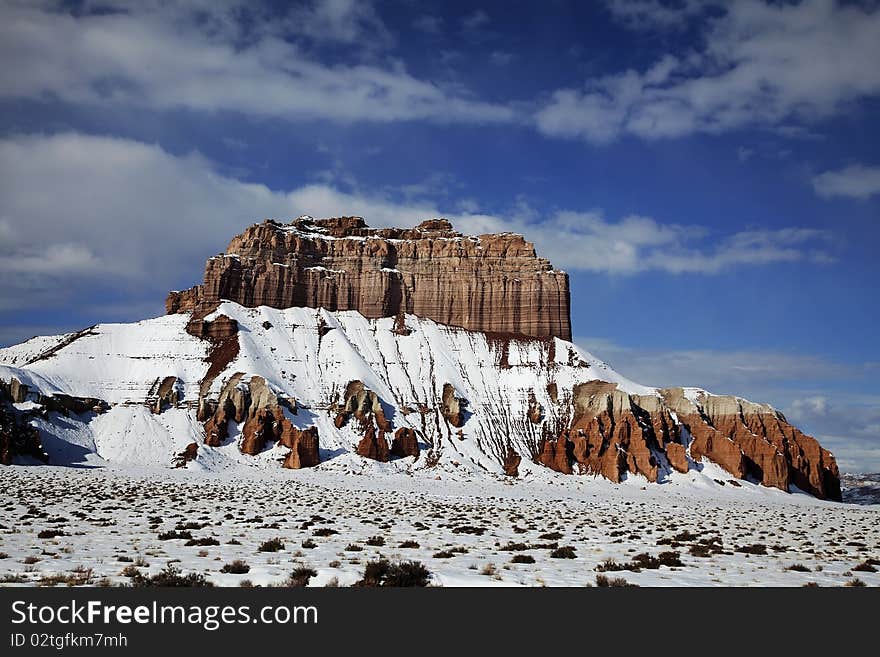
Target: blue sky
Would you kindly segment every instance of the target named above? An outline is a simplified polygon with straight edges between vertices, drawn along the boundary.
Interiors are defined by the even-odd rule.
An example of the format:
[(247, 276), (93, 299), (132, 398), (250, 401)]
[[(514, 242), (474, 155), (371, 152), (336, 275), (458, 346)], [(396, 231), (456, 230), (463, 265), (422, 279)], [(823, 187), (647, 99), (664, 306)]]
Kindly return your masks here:
[(574, 339), (630, 377), (651, 385), (695, 385), (771, 403), (833, 450), (846, 470), (880, 470), (880, 351), (877, 347), (880, 215), (880, 8), (877, 3), (777, 2), (448, 2), (316, 0), (294, 4), (231, 0), (190, 2), (12, 2), (0, 8), (0, 345), (105, 321), (127, 321), (160, 314), (165, 292), (199, 281), (204, 260), (248, 224), (268, 216), (360, 214), (372, 225), (411, 225), (428, 216), (447, 216), (464, 232), (520, 230), (571, 277)]

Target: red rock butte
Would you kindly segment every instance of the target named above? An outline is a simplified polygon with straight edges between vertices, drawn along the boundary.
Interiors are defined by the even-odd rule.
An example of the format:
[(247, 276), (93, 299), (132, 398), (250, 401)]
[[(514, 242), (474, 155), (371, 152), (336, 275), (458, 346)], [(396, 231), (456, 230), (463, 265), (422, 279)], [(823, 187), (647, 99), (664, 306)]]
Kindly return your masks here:
[(571, 340), (569, 276), (536, 254), (534, 245), (515, 232), (468, 236), (454, 230), (446, 219), (427, 220), (412, 228), (370, 229), (360, 216), (319, 219), (301, 217), (286, 225), (272, 220), (251, 226), (232, 240), (226, 252), (208, 259), (203, 283), (181, 292), (172, 291), (166, 299), (167, 314), (193, 312), (194, 318), (205, 317), (224, 299), (251, 307), (320, 307), (330, 310), (356, 310), (370, 319), (408, 313), (477, 332)]

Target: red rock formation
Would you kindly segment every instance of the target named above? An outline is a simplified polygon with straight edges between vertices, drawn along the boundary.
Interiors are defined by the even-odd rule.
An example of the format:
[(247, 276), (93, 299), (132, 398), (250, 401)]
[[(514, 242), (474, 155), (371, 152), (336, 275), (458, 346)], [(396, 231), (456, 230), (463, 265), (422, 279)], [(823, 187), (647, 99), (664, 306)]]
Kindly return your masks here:
[(292, 450), (283, 463), (286, 468), (312, 467), (320, 462), (317, 428), (313, 427), (301, 430), (294, 426), (285, 414), (285, 410), (296, 414), (296, 402), (277, 396), (262, 377), (253, 376), (246, 384), (242, 382), (242, 373), (237, 373), (227, 381), (216, 401), (204, 401), (200, 406), (199, 419), (204, 422), (205, 445), (217, 447), (228, 437), (228, 425), (231, 420), (242, 424), (240, 451), (253, 456), (260, 453), (267, 445), (278, 442)]
[(358, 444), (356, 451), (360, 456), (382, 462), (387, 462), (389, 457), (389, 450), (387, 441), (385, 437), (385, 432), (379, 429), (378, 436), (371, 422), (366, 428), (364, 436)]
[(529, 398), (529, 405), (527, 415), (529, 421), (536, 425), (541, 423), (544, 415), (542, 406), (537, 400), (533, 391)]
[(346, 424), (351, 416), (358, 420), (364, 425), (375, 423), (380, 430), (387, 432), (392, 431), (392, 425), (385, 417), (381, 402), (376, 393), (366, 388), (361, 381), (353, 380), (347, 384), (343, 397), (343, 404), (338, 409), (334, 422), (335, 428), (340, 428)]
[(396, 316), (404, 312), (473, 330), (533, 336), (554, 336), (571, 339), (568, 276), (537, 256), (533, 245), (520, 235), (508, 233), (470, 237), (454, 231), (447, 220), (429, 220), (412, 229), (371, 229), (357, 216), (320, 220), (301, 218), (287, 225), (269, 221), (252, 226), (231, 241), (226, 253), (207, 260), (204, 284), (181, 292), (171, 292), (166, 301), (167, 313), (194, 312), (194, 318), (206, 316), (223, 298), (246, 306), (321, 307), (331, 310), (357, 310), (369, 318)]
[(320, 462), (318, 430), (313, 426), (300, 430), (295, 427), (288, 422), (284, 426), (279, 442), (291, 449), (283, 464), (283, 468), (297, 469), (317, 466)]
[(571, 426), (556, 440), (542, 440), (535, 460), (559, 472), (569, 473), (573, 462), (580, 472), (597, 473), (617, 483), (625, 473), (640, 474), (652, 482), (658, 479), (658, 454), (664, 453), (672, 468), (680, 472), (688, 471), (688, 453), (694, 461), (709, 459), (737, 478), (753, 477), (764, 485), (788, 491), (790, 483), (817, 497), (840, 500), (839, 472), (833, 456), (813, 439), (787, 423), (783, 415), (766, 405), (756, 404), (734, 397), (709, 395), (701, 392), (689, 397), (682, 388), (661, 390), (659, 395), (630, 395), (618, 390), (614, 383), (592, 381), (576, 385), (571, 393)]
[(669, 462), (672, 467), (679, 472), (684, 473), (689, 470), (689, 464), (687, 459), (686, 450), (684, 446), (678, 443), (671, 442), (666, 445), (666, 455)]
[(571, 449), (570, 443), (564, 434), (556, 439), (543, 439), (539, 445), (536, 462), (540, 463), (551, 469), (564, 474), (572, 474), (569, 452)]
[(418, 458), (420, 451), (415, 430), (407, 427), (399, 427), (396, 432), (391, 447), (391, 454), (401, 458), (411, 456)]
[(195, 459), (198, 453), (198, 444), (194, 442), (188, 444), (184, 450), (179, 453), (174, 457), (173, 464), (175, 468), (181, 468), (187, 466), (185, 465)]
[(521, 462), (521, 456), (509, 448), (503, 462), (503, 468), (505, 475), (516, 478), (519, 475), (518, 468)]
[(464, 411), (466, 404), (465, 400), (456, 396), (454, 387), (450, 383), (445, 383), (443, 387), (441, 405), (441, 411), (443, 416), (452, 427), (459, 428), (463, 426), (465, 418)]

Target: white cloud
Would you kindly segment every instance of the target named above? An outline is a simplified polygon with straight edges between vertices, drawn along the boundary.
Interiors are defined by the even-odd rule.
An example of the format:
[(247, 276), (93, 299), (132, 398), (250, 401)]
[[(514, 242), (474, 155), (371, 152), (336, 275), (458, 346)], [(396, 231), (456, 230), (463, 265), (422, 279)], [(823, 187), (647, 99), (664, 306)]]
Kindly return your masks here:
[(864, 200), (880, 193), (880, 167), (857, 165), (852, 165), (840, 170), (824, 172), (812, 178), (812, 184), (816, 193), (821, 197), (825, 198), (840, 197)]
[(664, 3), (657, 0), (608, 0), (607, 7), (613, 17), (633, 29), (641, 30), (670, 29), (675, 30), (684, 29), (688, 24), (688, 19), (698, 15), (706, 10), (708, 4), (702, 0), (681, 0), (670, 3)]
[[(625, 135), (649, 139), (678, 137), (698, 133), (714, 134), (751, 125), (785, 129), (793, 122), (808, 122), (826, 118), (860, 100), (880, 93), (880, 9), (838, 4), (830, 0), (807, 0), (798, 4), (767, 4), (758, 0), (744, 0), (717, 6), (720, 16), (707, 18), (701, 49), (666, 56), (644, 71), (629, 70), (587, 81), (582, 88), (559, 89), (534, 117), (539, 130), (548, 135), (606, 143)], [(668, 9), (657, 3), (639, 2), (629, 14), (662, 28)], [(612, 8), (627, 5), (613, 2)]]
[[(73, 103), (141, 106), (157, 110), (185, 108), (200, 111), (230, 110), (251, 115), (290, 119), (315, 118), (344, 122), (418, 120), (485, 123), (515, 121), (515, 113), (507, 107), (474, 100), (462, 91), (448, 89), (408, 74), (398, 62), (385, 67), (358, 62), (325, 66), (287, 38), (303, 33), (326, 40), (357, 41), (368, 38), (368, 26), (378, 20), (368, 6), (337, 0), (318, 3), (279, 18), (258, 9), (263, 4), (234, 2), (179, 6), (172, 3), (101, 3), (118, 11), (72, 14), (59, 9), (18, 2), (0, 4), (0, 98), (56, 98)], [(238, 20), (243, 12), (249, 20)], [(363, 48), (349, 50), (361, 54)]]
[(129, 140), (71, 133), (12, 137), (0, 141), (0, 308), (44, 303), (48, 295), (75, 300), (84, 280), (100, 278), (145, 296), (162, 296), (167, 289), (198, 280), (204, 257), (224, 249), (229, 238), (250, 223), (266, 217), (289, 218), (305, 213), (317, 216), (362, 215), (373, 225), (411, 226), (428, 217), (447, 216), (465, 233), (516, 231), (535, 241), (539, 252), (560, 267), (626, 275), (646, 271), (715, 273), (734, 267), (826, 258), (824, 232), (799, 228), (771, 231), (744, 231), (716, 238), (703, 227), (661, 223), (652, 218), (633, 215), (612, 222), (599, 212), (552, 211), (542, 215), (522, 202), (513, 205), (507, 217), (482, 212), (473, 198), (445, 209), (431, 199), (451, 182), (443, 177), (395, 190), (365, 192), (355, 185), (344, 190), (327, 182), (278, 191), (217, 173), (209, 162), (197, 154), (173, 156), (159, 146)]
[(303, 6), (292, 9), (285, 26), (293, 31), (301, 33), (320, 41), (333, 41), (350, 44), (358, 44), (362, 47), (383, 46), (393, 41), (392, 36), (369, 1), (363, 0), (315, 0)]
[(464, 16), (461, 20), (462, 30), (469, 32), (473, 32), (478, 30), (490, 23), (490, 17), (484, 10), (476, 10)]

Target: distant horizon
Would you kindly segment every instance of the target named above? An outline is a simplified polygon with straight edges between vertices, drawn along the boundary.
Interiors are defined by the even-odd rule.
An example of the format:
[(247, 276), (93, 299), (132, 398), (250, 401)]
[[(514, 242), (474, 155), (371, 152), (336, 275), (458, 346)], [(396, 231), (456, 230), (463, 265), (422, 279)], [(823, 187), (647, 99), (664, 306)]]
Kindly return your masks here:
[(427, 218), (447, 217), (461, 233), (516, 232), (535, 244), (537, 253), (570, 275), (573, 341), (633, 380), (656, 387), (691, 386), (771, 404), (837, 456), (842, 472), (880, 472), (880, 349), (877, 345), (880, 217), (880, 68), (880, 10), (876, 3), (809, 0), (795, 3), (659, 1), (531, 4), (316, 0), (306, 2), (142, 3), (113, 0), (99, 4), (3, 2), (0, 17), (0, 346), (100, 323), (127, 322), (163, 314), (165, 293), (199, 283), (205, 258), (223, 251), (232, 235), (267, 217), (361, 215), (370, 226), (409, 226)]

